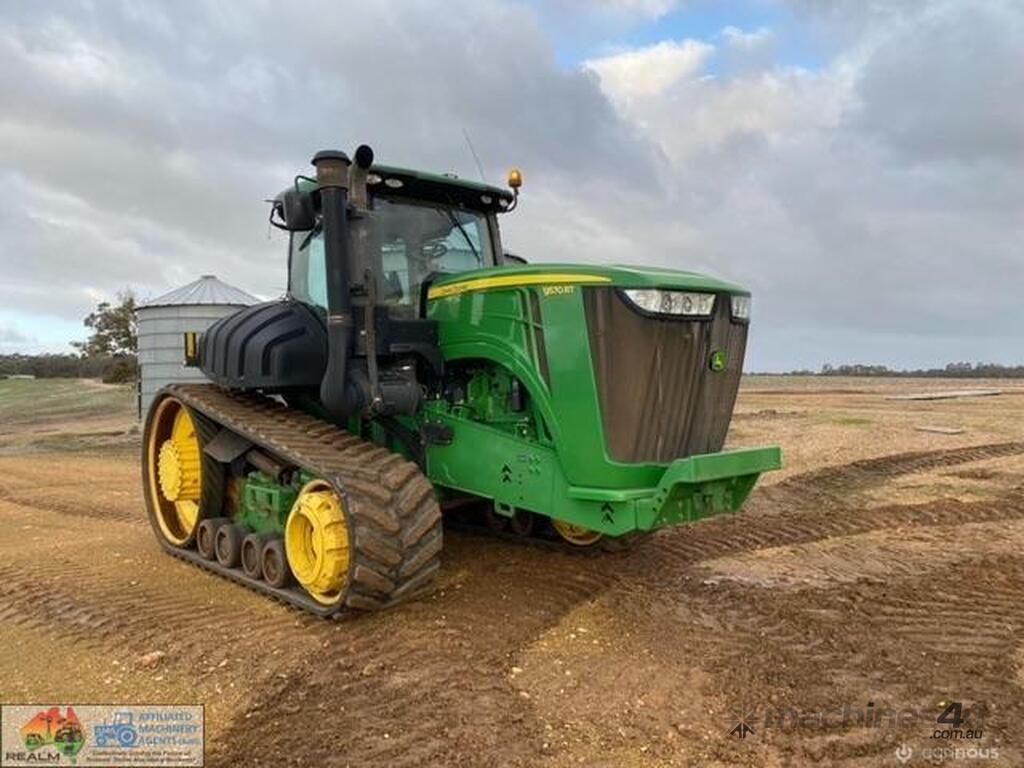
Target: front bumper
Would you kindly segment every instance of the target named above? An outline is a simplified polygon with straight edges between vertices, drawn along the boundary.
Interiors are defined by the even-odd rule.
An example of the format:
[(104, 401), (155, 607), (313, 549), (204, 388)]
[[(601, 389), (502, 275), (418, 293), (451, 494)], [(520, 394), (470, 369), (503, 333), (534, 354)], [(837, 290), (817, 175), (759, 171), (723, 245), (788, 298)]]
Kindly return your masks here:
[(780, 447), (765, 447), (691, 456), (677, 460), (669, 465), (655, 488), (631, 489), (608, 489), (569, 487), (568, 498), (578, 504), (599, 504), (601, 515), (592, 512), (579, 522), (611, 535), (620, 535), (631, 530), (650, 531), (666, 526), (695, 521), (712, 515), (739, 510), (763, 472), (781, 469), (782, 463)]
[(675, 461), (668, 467), (651, 499), (637, 506), (637, 529), (651, 530), (668, 525), (697, 520), (717, 513), (738, 510), (751, 492), (761, 473), (782, 468), (781, 449), (777, 447), (767, 447), (693, 456)]
[(456, 437), (449, 443), (427, 445), (427, 475), (442, 492), (461, 492), (493, 500), (498, 514), (510, 514), (519, 509), (591, 529), (613, 537), (697, 520), (711, 515), (739, 510), (762, 472), (781, 468), (781, 452), (778, 446), (695, 455), (675, 460), (662, 469), (648, 465), (637, 469), (641, 483), (607, 487), (583, 486), (570, 483), (555, 449), (450, 413), (434, 413), (431, 422), (449, 426)]

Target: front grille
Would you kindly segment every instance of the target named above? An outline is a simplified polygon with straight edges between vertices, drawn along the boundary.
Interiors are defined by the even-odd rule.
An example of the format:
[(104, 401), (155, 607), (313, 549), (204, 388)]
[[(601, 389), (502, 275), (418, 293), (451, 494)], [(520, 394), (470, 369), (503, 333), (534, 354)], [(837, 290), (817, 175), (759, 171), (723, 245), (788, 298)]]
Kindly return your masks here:
[[(695, 321), (645, 316), (629, 305), (614, 288), (586, 288), (584, 294), (589, 336), (609, 456), (615, 461), (668, 463), (680, 457), (721, 451), (727, 432), (739, 384), (748, 326), (731, 322), (729, 295), (719, 294), (712, 319)], [(719, 373), (711, 370), (710, 359), (714, 351), (726, 352), (727, 368)]]

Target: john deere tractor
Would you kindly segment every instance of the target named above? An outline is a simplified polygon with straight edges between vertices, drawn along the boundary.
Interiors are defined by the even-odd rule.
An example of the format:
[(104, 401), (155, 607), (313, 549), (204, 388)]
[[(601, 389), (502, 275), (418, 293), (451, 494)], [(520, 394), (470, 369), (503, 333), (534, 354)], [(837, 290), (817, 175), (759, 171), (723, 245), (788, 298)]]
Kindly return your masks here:
[(148, 414), (144, 431), (143, 480), (149, 516), (160, 543), (169, 553), (319, 615), (384, 607), (422, 591), (438, 568), (442, 547), (442, 509), (477, 509), (482, 525), (504, 529), (506, 536), (550, 537), (569, 547), (614, 546), (644, 533), (740, 508), (761, 473), (781, 466), (777, 447), (721, 452), (739, 384), (750, 315), (749, 292), (711, 277), (664, 269), (568, 264), (529, 265), (503, 251), (497, 217), (516, 207), (522, 177), (513, 170), (508, 189), (375, 164), (370, 148), (361, 145), (351, 158), (339, 151), (320, 151), (312, 160), (316, 177), (300, 176), (272, 202), (270, 222), (289, 233), (289, 288), (285, 298), (243, 309), (184, 339), (187, 362), (202, 369), (211, 384), (175, 384), (160, 391)]

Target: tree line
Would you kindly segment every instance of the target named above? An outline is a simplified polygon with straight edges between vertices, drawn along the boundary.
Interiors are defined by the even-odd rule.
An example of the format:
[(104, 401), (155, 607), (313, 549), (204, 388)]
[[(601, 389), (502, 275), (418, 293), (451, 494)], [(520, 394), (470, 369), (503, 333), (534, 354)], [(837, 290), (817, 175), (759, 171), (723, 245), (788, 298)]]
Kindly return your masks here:
[(83, 319), (83, 323), (91, 332), (85, 341), (69, 344), (78, 352), (34, 355), (16, 354), (0, 355), (0, 376), (27, 375), (39, 378), (99, 378), (108, 383), (122, 383), (134, 381), (137, 375), (137, 323), (135, 314), (137, 306), (134, 294), (129, 289), (119, 293), (117, 303), (101, 302), (96, 309)]
[(134, 380), (136, 365), (134, 356), (129, 357), (100, 355), (84, 356), (77, 354), (44, 354), (36, 355), (14, 354), (0, 355), (0, 377), (15, 375), (26, 375), (38, 378), (91, 378), (102, 379), (109, 383), (125, 382)]
[(785, 372), (780, 375), (867, 377), (946, 378), (974, 379), (979, 378), (1024, 378), (1024, 365), (1011, 366), (992, 363), (951, 362), (940, 368), (914, 369), (892, 369), (883, 365), (851, 364), (832, 365), (824, 364), (819, 371), (805, 370), (797, 370)]

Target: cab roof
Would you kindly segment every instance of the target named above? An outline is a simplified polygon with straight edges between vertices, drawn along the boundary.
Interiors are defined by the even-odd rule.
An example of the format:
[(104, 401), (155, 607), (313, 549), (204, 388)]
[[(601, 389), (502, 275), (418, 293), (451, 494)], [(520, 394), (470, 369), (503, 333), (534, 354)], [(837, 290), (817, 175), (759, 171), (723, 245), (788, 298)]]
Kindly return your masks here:
[[(371, 195), (384, 194), (390, 197), (401, 197), (450, 204), (485, 212), (499, 213), (508, 209), (514, 198), (512, 191), (483, 183), (458, 178), (453, 175), (436, 174), (422, 171), (375, 164), (368, 170), (368, 190)], [(315, 181), (306, 177), (297, 177), (297, 184), (302, 191), (316, 189)], [(276, 197), (280, 200), (286, 189)]]

